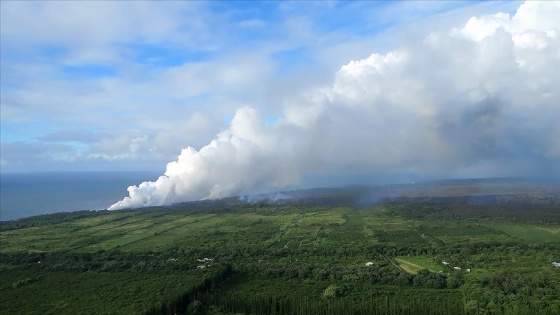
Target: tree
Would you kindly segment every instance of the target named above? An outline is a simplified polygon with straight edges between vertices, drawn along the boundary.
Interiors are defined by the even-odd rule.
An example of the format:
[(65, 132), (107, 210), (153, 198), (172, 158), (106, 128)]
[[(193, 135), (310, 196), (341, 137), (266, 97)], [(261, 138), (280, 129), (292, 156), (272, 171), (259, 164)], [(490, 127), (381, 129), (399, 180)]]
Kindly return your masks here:
[(194, 301), (190, 303), (187, 309), (187, 313), (190, 314), (203, 314), (204, 312), (204, 305), (198, 300), (194, 300)]
[(340, 286), (333, 284), (331, 285), (325, 289), (322, 295), (323, 298), (329, 299), (342, 296), (343, 294), (343, 290)]

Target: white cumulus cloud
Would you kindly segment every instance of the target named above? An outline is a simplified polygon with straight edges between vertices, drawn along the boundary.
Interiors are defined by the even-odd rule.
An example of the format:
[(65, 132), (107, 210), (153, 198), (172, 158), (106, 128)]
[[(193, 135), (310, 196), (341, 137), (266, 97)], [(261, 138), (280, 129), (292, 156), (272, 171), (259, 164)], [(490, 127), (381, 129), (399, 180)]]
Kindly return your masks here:
[(198, 151), (191, 147), (184, 149), (177, 160), (168, 164), (166, 172), (156, 181), (129, 187), (129, 196), (114, 204), (110, 209), (160, 205), (189, 200), (208, 199), (266, 191), (296, 184), (307, 174), (369, 173), (374, 174), (409, 172), (423, 176), (560, 176), (560, 103), (560, 73), (560, 21), (560, 2), (529, 2), (523, 3), (513, 16), (503, 13), (470, 18), (466, 24), (449, 30), (430, 33), (419, 39), (404, 42), (396, 49), (385, 54), (375, 53), (362, 60), (351, 61), (339, 69), (331, 85), (319, 87), (284, 100), (282, 117), (273, 125), (265, 124), (257, 109), (246, 107), (238, 109), (229, 127)]

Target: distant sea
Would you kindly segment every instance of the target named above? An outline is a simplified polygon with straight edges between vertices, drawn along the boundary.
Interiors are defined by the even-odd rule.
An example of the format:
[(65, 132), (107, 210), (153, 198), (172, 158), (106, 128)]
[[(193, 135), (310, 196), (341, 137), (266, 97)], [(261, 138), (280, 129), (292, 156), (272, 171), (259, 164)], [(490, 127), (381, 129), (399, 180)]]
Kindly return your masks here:
[(105, 209), (117, 201), (128, 195), (127, 186), (137, 185), (144, 181), (155, 180), (162, 173), (152, 172), (44, 172), (40, 173), (0, 173), (0, 221), (12, 220), (42, 214), (83, 210), (100, 210)]

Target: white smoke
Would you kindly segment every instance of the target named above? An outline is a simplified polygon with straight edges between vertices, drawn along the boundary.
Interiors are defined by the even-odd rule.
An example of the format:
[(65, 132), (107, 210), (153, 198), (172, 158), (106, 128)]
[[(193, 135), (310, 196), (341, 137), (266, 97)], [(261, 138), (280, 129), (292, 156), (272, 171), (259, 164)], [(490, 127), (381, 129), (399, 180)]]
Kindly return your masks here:
[(531, 2), (521, 5), (513, 17), (503, 13), (471, 18), (466, 25), (446, 32), (430, 33), (419, 41), (404, 43), (400, 48), (385, 54), (374, 54), (363, 60), (351, 61), (339, 69), (332, 86), (322, 87), (285, 101), (284, 114), (275, 125), (266, 126), (257, 109), (246, 107), (238, 110), (228, 129), (219, 134), (215, 140), (198, 151), (190, 147), (183, 150), (177, 160), (168, 164), (165, 174), (154, 182), (146, 182), (128, 188), (129, 196), (111, 206), (110, 209), (131, 208), (255, 193), (297, 184), (305, 174), (322, 174), (352, 172), (393, 172), (404, 171), (424, 174), (496, 176), (560, 174), (560, 2)]

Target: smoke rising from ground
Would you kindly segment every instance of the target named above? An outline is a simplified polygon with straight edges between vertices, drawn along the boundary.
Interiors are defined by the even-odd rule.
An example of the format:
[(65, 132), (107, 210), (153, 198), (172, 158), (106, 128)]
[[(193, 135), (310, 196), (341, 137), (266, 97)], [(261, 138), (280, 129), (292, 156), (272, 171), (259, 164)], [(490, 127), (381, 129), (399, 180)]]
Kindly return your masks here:
[(146, 182), (128, 188), (129, 196), (111, 206), (115, 209), (160, 205), (190, 200), (210, 199), (263, 192), (297, 184), (307, 174), (375, 173), (408, 172), (425, 176), (460, 176), (471, 177), (560, 175), (560, 41), (560, 2), (528, 2), (521, 5), (513, 17), (503, 13), (472, 18), (464, 25), (445, 32), (433, 32), (420, 39), (403, 43), (399, 48), (384, 54), (375, 53), (365, 59), (352, 61), (341, 67), (331, 85), (304, 92), (285, 101), (283, 114), (274, 125), (266, 124), (256, 108), (246, 107), (238, 109), (228, 129), (223, 131), (210, 143), (197, 151), (191, 147), (183, 149), (177, 160), (168, 164), (165, 174), (153, 182)]

